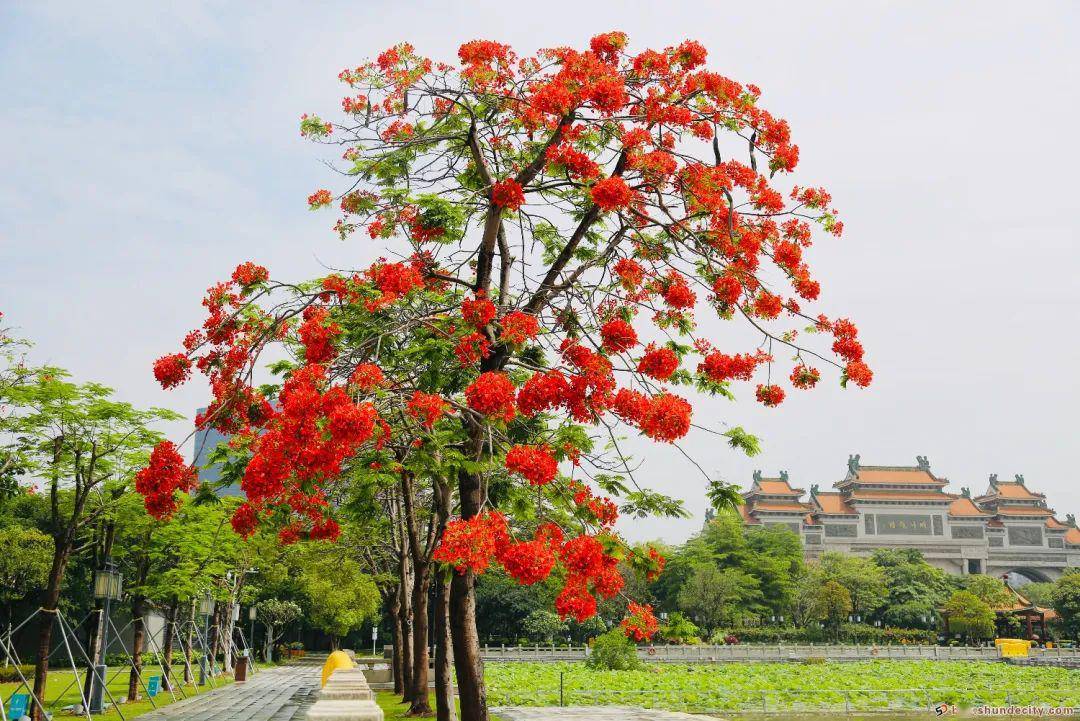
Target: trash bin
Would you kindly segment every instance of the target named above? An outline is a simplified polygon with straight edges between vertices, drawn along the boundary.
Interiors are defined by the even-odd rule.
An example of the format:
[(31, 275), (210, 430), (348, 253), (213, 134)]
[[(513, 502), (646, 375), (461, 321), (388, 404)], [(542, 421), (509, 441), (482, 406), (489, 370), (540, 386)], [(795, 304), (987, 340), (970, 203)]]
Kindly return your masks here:
[(236, 661), (234, 672), (234, 680), (237, 682), (242, 682), (246, 681), (249, 658), (245, 655), (238, 658)]

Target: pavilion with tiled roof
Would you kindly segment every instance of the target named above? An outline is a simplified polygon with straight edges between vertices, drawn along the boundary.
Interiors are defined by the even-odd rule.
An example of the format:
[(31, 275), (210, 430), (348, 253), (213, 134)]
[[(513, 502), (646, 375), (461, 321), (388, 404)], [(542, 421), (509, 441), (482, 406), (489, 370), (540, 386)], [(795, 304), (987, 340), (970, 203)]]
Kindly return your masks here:
[(764, 478), (761, 471), (754, 471), (751, 488), (743, 494), (744, 502), (740, 509), (744, 519), (751, 523), (761, 523), (766, 525), (783, 524), (791, 528), (794, 532), (799, 533), (810, 509), (809, 505), (799, 501), (806, 491), (801, 488), (794, 488), (790, 485), (788, 473), (782, 470), (777, 478)]
[(859, 455), (851, 455), (845, 477), (834, 484), (835, 491), (821, 491), (817, 483), (811, 486), (808, 502), (802, 502), (803, 489), (793, 488), (785, 471), (775, 478), (765, 478), (757, 471), (740, 510), (747, 524), (786, 525), (801, 536), (808, 559), (830, 550), (866, 555), (879, 548), (918, 548), (929, 562), (953, 573), (1019, 573), (1031, 579), (1046, 580), (1059, 576), (1066, 568), (1080, 566), (1080, 530), (1071, 514), (1063, 524), (1046, 505), (1045, 495), (1028, 489), (1020, 475), (1008, 483), (991, 476), (988, 492), (974, 498), (966, 487), (959, 494), (947, 492), (948, 480), (933, 473), (926, 456), (917, 456), (915, 465), (862, 465)]

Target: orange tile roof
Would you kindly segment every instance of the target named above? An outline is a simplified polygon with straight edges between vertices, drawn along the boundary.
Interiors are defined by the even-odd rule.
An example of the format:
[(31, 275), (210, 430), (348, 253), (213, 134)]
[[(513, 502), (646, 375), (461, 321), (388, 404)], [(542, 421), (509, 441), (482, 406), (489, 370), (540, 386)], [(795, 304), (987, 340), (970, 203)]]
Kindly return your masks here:
[(978, 508), (970, 498), (965, 497), (961, 497), (954, 500), (949, 507), (949, 515), (954, 516), (979, 516), (988, 515)]
[(909, 490), (900, 489), (894, 490), (873, 490), (855, 489), (851, 496), (851, 500), (932, 500), (949, 501), (953, 496), (942, 492)]
[(804, 516), (803, 523), (810, 526), (814, 526), (821, 525), (814, 519), (813, 515), (808, 513)]
[(739, 513), (745, 523), (754, 524), (760, 523), (750, 515), (750, 509), (748, 504), (739, 504), (738, 509)]
[(906, 484), (920, 484), (944, 486), (947, 482), (934, 478), (926, 469), (916, 468), (881, 468), (868, 467), (857, 469), (857, 481), (863, 483)]
[(1046, 524), (1047, 528), (1058, 530), (1068, 528), (1054, 517), (1052, 516), (1046, 519)]
[(1023, 484), (1012, 482), (996, 483), (997, 495), (1004, 498), (1015, 499), (1038, 499), (1046, 497), (1042, 494), (1036, 494), (1031, 492)]
[(1053, 512), (1048, 509), (1034, 506), (1000, 506), (996, 509), (996, 513), (1000, 515), (1019, 515), (1042, 516), (1052, 516)]
[(1080, 545), (1080, 529), (1076, 528), (1070, 528), (1066, 533), (1064, 538), (1067, 543), (1075, 545)]
[(787, 481), (771, 479), (768, 480), (764, 479), (756, 483), (761, 493), (772, 495), (790, 495), (797, 496), (801, 495), (802, 491), (793, 489)]
[(992, 520), (987, 521), (987, 526), (992, 527), (999, 528), (1003, 528), (1004, 524), (1000, 521), (995, 519), (990, 519)]
[(853, 515), (857, 515), (856, 511), (846, 504), (841, 493), (834, 493), (824, 492), (816, 494), (814, 498), (820, 508), (822, 513), (830, 514)]
[(794, 503), (772, 502), (767, 501), (755, 503), (752, 510), (755, 511), (789, 511), (802, 513), (806, 511), (806, 506), (801, 503)]

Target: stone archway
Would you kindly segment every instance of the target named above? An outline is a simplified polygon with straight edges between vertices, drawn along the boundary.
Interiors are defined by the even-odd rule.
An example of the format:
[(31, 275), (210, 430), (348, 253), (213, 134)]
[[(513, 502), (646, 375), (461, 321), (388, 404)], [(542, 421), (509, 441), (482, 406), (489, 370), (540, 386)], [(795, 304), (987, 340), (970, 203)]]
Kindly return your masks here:
[(1059, 574), (1050, 569), (1042, 569), (1027, 567), (1015, 567), (1008, 570), (1004, 575), (1009, 585), (1014, 588), (1020, 589), (1029, 582), (1050, 582), (1056, 579)]

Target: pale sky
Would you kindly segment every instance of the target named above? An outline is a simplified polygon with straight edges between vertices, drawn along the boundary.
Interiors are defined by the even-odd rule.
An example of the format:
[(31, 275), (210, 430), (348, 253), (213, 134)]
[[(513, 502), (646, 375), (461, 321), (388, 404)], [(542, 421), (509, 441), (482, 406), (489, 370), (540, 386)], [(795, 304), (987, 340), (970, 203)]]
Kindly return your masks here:
[[(335, 116), (342, 92), (337, 73), (404, 39), (435, 59), (454, 61), (458, 45), (475, 37), (510, 42), (522, 55), (542, 46), (582, 45), (596, 32), (628, 31), (634, 48), (663, 47), (691, 37), (708, 47), (710, 68), (763, 89), (762, 105), (790, 121), (802, 155), (797, 181), (828, 186), (847, 229), (842, 240), (820, 240), (809, 258), (824, 288), (820, 310), (857, 319), (877, 379), (869, 390), (793, 392), (778, 410), (763, 409), (744, 390), (740, 402), (700, 401), (696, 420), (739, 424), (763, 437), (765, 454), (750, 460), (698, 434), (683, 445), (707, 470), (748, 486), (752, 469), (789, 470), (795, 485), (827, 487), (844, 475), (848, 453), (860, 453), (864, 464), (914, 464), (916, 454), (929, 456), (934, 472), (980, 492), (990, 473), (1021, 474), (1060, 514), (1080, 511), (1076, 442), (1080, 401), (1080, 281), (1075, 173), (1080, 161), (1075, 130), (1080, 109), (1080, 3), (1072, 2), (589, 2), (352, 2), (334, 3), (5, 2), (0, 11), (0, 307), (7, 321), (36, 342), (33, 360), (66, 366), (80, 379), (105, 381), (133, 404), (167, 406), (188, 414), (208, 397), (200, 382), (166, 394), (156, 386), (149, 366), (202, 320), (201, 293), (243, 260), (256, 260), (280, 278), (310, 278), (325, 266), (360, 266), (373, 250), (360, 239), (341, 243), (330, 229), (334, 216), (306, 210), (306, 195), (332, 183), (321, 148), (300, 140), (297, 120), (304, 111)], [(700, 476), (674, 449), (636, 443), (643, 483), (686, 499), (694, 520), (626, 523), (628, 537), (681, 540), (699, 528), (705, 500)], [(178, 441), (188, 428), (169, 429)]]

